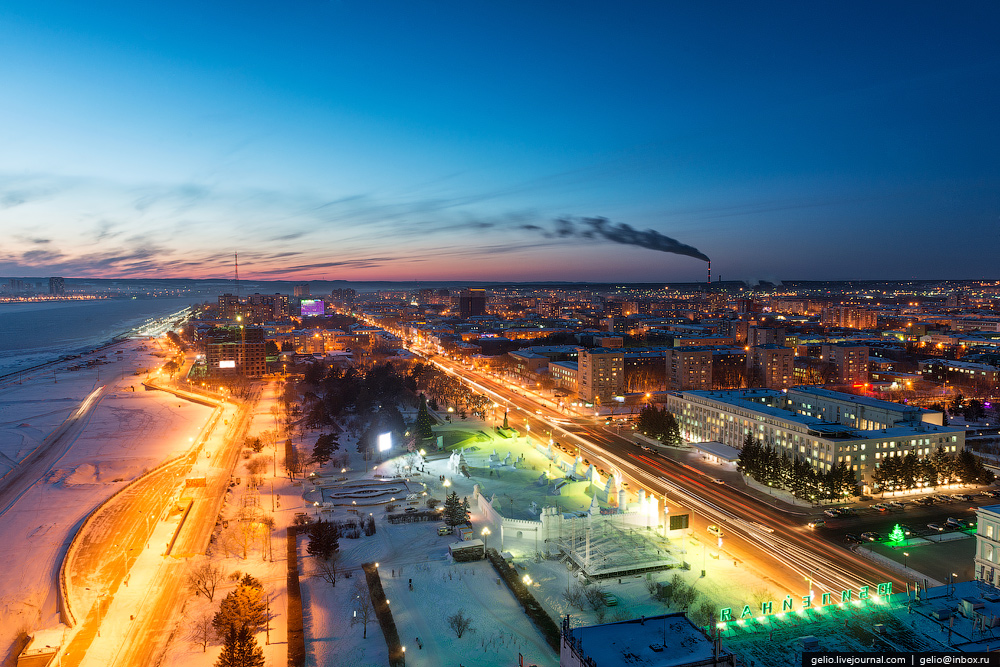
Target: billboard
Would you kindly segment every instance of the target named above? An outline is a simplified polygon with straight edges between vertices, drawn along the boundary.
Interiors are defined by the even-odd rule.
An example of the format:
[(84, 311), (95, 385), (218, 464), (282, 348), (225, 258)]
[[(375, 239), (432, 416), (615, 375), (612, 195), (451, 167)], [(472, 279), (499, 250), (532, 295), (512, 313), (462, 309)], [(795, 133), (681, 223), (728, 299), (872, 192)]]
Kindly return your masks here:
[(325, 305), (323, 300), (303, 299), (300, 303), (301, 308), (300, 313), (302, 317), (315, 316), (323, 316), (325, 313)]
[(235, 360), (219, 360), (219, 369), (228, 368), (235, 368), (236, 364)]
[(383, 433), (378, 435), (377, 447), (379, 452), (387, 451), (392, 447), (391, 437), (391, 433)]

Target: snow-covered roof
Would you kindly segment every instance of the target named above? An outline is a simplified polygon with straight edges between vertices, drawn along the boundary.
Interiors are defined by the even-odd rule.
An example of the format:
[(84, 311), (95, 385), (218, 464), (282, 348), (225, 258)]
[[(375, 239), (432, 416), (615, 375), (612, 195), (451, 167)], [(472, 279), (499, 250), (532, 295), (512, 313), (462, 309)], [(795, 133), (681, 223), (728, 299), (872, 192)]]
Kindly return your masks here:
[(639, 667), (680, 667), (713, 658), (713, 643), (680, 612), (656, 617), (570, 629), (570, 635), (585, 656), (591, 659), (596, 667), (609, 667), (623, 665)]

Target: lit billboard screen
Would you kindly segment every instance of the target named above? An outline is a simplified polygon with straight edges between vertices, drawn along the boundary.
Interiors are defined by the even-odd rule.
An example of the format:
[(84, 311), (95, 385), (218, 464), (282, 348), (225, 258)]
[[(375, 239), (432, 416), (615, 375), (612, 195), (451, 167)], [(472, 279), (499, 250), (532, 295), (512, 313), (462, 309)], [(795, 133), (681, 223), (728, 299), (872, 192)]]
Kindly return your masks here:
[(301, 316), (305, 317), (312, 316), (323, 316), (325, 313), (325, 305), (323, 300), (301, 300)]
[(378, 435), (378, 451), (382, 452), (387, 451), (391, 448), (391, 433), (383, 433)]
[(235, 360), (219, 360), (219, 368), (235, 368), (236, 364)]

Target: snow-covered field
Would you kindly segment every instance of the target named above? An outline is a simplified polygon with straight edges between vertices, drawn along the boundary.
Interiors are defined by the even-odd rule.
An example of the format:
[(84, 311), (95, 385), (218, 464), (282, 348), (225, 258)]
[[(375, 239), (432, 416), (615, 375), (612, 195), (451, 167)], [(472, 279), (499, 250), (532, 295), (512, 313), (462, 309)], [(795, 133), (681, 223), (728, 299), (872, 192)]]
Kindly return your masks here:
[[(0, 517), (0, 603), (0, 661), (8, 653), (18, 631), (49, 627), (58, 624), (55, 593), (60, 560), (81, 519), (125, 483), (184, 450), (212, 412), (208, 407), (180, 401), (164, 393), (144, 391), (134, 371), (154, 367), (163, 360), (153, 355), (156, 346), (135, 340), (90, 356), (104, 363), (74, 371), (67, 370), (67, 363), (10, 379), (0, 386), (0, 476), (35, 449), (97, 386), (106, 387), (85, 428), (53, 469)], [(86, 355), (71, 364), (86, 363)]]

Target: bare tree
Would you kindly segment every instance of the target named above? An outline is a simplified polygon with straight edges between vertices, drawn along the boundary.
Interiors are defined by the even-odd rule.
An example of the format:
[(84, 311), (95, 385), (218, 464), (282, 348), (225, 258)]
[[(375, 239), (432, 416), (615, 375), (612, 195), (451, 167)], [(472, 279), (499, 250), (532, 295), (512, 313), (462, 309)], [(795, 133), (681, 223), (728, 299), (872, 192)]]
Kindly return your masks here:
[(206, 652), (208, 643), (215, 637), (215, 631), (212, 623), (213, 615), (206, 613), (202, 613), (192, 620), (189, 625), (187, 637), (190, 642), (202, 646), (204, 652)]
[(203, 594), (207, 597), (209, 601), (213, 601), (215, 592), (217, 587), (225, 578), (225, 574), (221, 566), (215, 565), (209, 561), (205, 561), (191, 567), (187, 574), (186, 580), (189, 587), (194, 590), (196, 594)]
[(603, 590), (597, 586), (592, 586), (585, 589), (585, 596), (586, 600), (593, 610), (599, 623), (603, 621), (607, 611), (606, 603)]
[(461, 638), (466, 631), (469, 630), (472, 624), (472, 618), (464, 614), (464, 610), (460, 610), (446, 619), (449, 626), (455, 633), (457, 638)]
[(375, 611), (370, 597), (370, 593), (365, 578), (362, 577), (355, 580), (352, 590), (352, 604), (353, 614), (351, 620), (351, 625), (353, 626), (359, 623), (363, 625), (363, 639), (366, 638), (367, 626), (375, 617)]
[(336, 559), (338, 554), (335, 553), (329, 560), (319, 559), (315, 559), (316, 567), (315, 565), (314, 574), (318, 575), (333, 586), (335, 588), (337, 582), (338, 572), (336, 565)]
[(582, 611), (584, 607), (584, 592), (582, 587), (578, 584), (574, 584), (566, 587), (562, 594), (563, 598), (572, 606), (576, 607)]
[(246, 467), (249, 477), (249, 484), (252, 488), (256, 488), (260, 486), (266, 473), (269, 464), (268, 457), (264, 456), (257, 456), (247, 462)]

